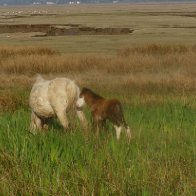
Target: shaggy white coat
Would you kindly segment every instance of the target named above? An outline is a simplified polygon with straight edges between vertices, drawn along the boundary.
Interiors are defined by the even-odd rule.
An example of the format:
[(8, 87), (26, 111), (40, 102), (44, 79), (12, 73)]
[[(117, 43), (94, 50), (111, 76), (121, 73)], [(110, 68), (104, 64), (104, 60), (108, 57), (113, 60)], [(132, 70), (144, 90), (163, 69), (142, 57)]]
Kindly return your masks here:
[(75, 83), (75, 82), (67, 78), (58, 78), (51, 80), (45, 80), (39, 75), (36, 80), (32, 88), (29, 99), (29, 104), (32, 110), (31, 117), (31, 122), (30, 127), (31, 131), (38, 129), (48, 128), (47, 124), (49, 119), (53, 117), (57, 117), (64, 128), (67, 129), (69, 124), (67, 118), (66, 113), (72, 109), (75, 111), (83, 127), (86, 128), (87, 126), (87, 122), (83, 112), (76, 109), (76, 103), (79, 97), (80, 92), (79, 88)]

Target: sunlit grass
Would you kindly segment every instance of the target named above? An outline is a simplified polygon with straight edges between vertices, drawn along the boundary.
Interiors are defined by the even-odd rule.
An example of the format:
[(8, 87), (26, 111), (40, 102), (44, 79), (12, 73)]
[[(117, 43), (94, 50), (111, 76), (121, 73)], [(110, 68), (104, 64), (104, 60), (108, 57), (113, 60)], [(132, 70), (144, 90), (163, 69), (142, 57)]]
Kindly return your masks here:
[(111, 126), (106, 133), (102, 133), (98, 139), (91, 129), (86, 136), (78, 124), (73, 130), (66, 133), (55, 123), (50, 124), (50, 129), (48, 133), (41, 133), (34, 136), (29, 133), (29, 128), (30, 112), (22, 109), (16, 111), (12, 114), (6, 113), (0, 117), (0, 145), (1, 151), (0, 156), (1, 192), (15, 194), (64, 194), (77, 195), (84, 194), (88, 195), (93, 194), (124, 194), (128, 195), (133, 194), (142, 194), (153, 195), (162, 194), (166, 195), (171, 194), (182, 194), (189, 195), (193, 194), (194, 173), (195, 127), (194, 123), (196, 120), (194, 115), (195, 109), (182, 103), (175, 103), (169, 102), (159, 105), (140, 105), (124, 106), (125, 117), (132, 130), (133, 138), (130, 144), (123, 133), (120, 142), (116, 140), (114, 131)]

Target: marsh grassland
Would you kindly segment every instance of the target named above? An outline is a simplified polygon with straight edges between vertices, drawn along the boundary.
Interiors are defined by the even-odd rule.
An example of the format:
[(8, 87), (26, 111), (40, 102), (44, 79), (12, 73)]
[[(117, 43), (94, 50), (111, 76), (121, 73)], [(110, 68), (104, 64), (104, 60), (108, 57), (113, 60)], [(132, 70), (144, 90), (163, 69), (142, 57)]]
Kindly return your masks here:
[[(40, 36), (42, 32), (23, 32), (11, 33), (9, 28), (0, 33), (0, 172), (0, 195), (146, 195), (195, 195), (196, 183), (195, 179), (196, 107), (196, 73), (195, 4), (147, 4), (124, 5), (90, 5), (51, 7), (18, 7), (0, 8), (0, 24), (16, 25), (27, 24), (55, 24), (61, 25), (68, 24), (77, 24), (96, 27), (128, 27), (134, 30), (131, 34), (107, 35), (78, 35)], [(69, 116), (72, 127), (65, 133), (57, 121), (53, 120), (50, 124), (50, 130), (46, 133), (40, 133), (34, 136), (29, 133), (30, 111), (28, 104), (28, 96), (37, 72), (42, 74), (44, 78), (49, 79), (60, 76), (72, 78), (81, 87), (86, 86), (92, 88), (98, 93), (108, 98), (117, 98), (122, 102), (126, 120), (132, 129), (133, 139), (129, 142), (123, 133), (120, 142), (116, 140), (114, 131), (111, 126), (97, 138), (92, 130), (84, 131), (73, 115)], [(86, 117), (90, 120), (89, 108), (85, 108)]]

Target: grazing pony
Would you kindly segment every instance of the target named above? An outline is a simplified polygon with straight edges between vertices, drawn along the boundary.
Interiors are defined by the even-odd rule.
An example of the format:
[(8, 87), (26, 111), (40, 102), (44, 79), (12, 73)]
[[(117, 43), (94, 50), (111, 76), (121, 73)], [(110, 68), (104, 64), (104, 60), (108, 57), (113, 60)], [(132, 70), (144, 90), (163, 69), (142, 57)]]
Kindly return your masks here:
[(29, 102), (30, 107), (32, 112), (31, 115), (31, 121), (30, 128), (33, 133), (37, 129), (48, 128), (48, 121), (50, 118), (57, 117), (64, 129), (67, 129), (69, 124), (67, 118), (66, 113), (71, 110), (71, 109), (75, 111), (80, 121), (84, 128), (88, 127), (87, 126), (87, 122), (83, 112), (81, 110), (77, 110), (76, 103), (79, 97), (80, 92), (79, 88), (75, 83), (75, 82), (67, 78), (58, 78), (51, 80), (47, 80), (43, 79), (40, 75), (38, 75), (30, 93)]
[(109, 120), (113, 125), (116, 131), (116, 136), (118, 140), (120, 137), (121, 129), (124, 128), (126, 129), (126, 132), (129, 139), (131, 138), (131, 134), (129, 126), (126, 124), (122, 110), (122, 107), (120, 102), (116, 99), (106, 99), (95, 93), (91, 90), (87, 88), (83, 88), (81, 92), (78, 100), (76, 104), (78, 108), (82, 108), (85, 104), (86, 103), (90, 108), (92, 114), (93, 120), (93, 124), (96, 125), (97, 130), (97, 134), (99, 134), (99, 128), (105, 124), (106, 120)]

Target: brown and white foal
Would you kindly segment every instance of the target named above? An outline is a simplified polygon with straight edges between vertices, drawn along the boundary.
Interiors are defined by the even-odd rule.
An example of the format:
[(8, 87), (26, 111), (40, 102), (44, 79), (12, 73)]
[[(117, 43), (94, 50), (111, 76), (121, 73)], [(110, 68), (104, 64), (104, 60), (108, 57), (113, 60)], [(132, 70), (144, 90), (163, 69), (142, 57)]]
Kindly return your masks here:
[(131, 134), (129, 126), (126, 124), (122, 110), (122, 107), (120, 102), (116, 99), (106, 99), (97, 94), (91, 90), (87, 88), (83, 88), (81, 92), (78, 100), (76, 104), (77, 108), (81, 108), (86, 104), (89, 106), (92, 114), (93, 120), (93, 124), (96, 125), (97, 129), (97, 134), (99, 134), (99, 128), (105, 124), (106, 120), (109, 120), (113, 125), (116, 131), (116, 135), (117, 139), (119, 139), (122, 128), (125, 128), (126, 130), (127, 135), (129, 139), (131, 138)]

